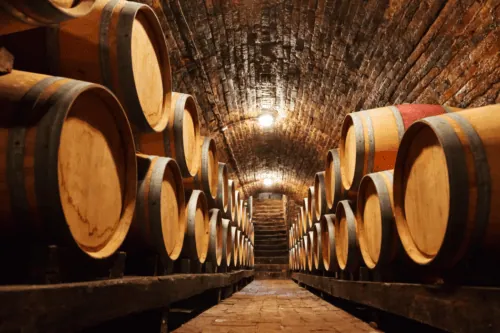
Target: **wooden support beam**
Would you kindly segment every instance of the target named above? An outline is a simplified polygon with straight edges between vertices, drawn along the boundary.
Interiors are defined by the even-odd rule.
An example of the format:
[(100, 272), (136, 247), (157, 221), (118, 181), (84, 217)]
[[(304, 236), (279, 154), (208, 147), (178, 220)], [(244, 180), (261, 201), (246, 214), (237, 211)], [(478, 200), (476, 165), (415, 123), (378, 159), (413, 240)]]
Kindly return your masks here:
[(232, 273), (216, 274), (186, 274), (152, 277), (129, 277), (99, 281), (48, 285), (20, 286), (0, 286), (0, 332), (11, 332), (15, 331), (30, 332), (60, 332), (77, 331), (109, 320), (152, 309), (168, 307), (169, 304), (182, 300), (212, 289), (234, 285), (253, 276), (253, 271), (237, 271)]
[(339, 280), (332, 278), (299, 273), (292, 273), (292, 280), (333, 296), (369, 306), (412, 319), (447, 331), (460, 333), (479, 332), (500, 332), (500, 288), (475, 287), (413, 284), (352, 281)]

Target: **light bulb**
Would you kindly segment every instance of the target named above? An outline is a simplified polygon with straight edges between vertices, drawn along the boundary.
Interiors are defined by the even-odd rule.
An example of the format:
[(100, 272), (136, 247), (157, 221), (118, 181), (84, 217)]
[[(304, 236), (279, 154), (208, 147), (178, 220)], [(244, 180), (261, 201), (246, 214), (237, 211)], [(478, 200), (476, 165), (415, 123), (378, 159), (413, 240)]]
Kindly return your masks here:
[(269, 178), (265, 178), (267, 179), (264, 179), (264, 185), (267, 186), (271, 186), (273, 184), (273, 180)]
[(264, 128), (272, 126), (274, 123), (274, 117), (270, 114), (263, 114), (259, 116), (258, 119), (260, 126)]

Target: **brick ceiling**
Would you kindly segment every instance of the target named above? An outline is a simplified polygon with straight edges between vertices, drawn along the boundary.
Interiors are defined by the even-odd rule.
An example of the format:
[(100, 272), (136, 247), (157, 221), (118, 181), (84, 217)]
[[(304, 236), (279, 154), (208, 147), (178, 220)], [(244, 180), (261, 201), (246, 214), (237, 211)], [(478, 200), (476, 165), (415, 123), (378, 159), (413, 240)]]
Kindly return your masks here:
[[(248, 196), (263, 191), (282, 192), (298, 199), (303, 197), (316, 172), (324, 169), (324, 160), (327, 150), (337, 146), (341, 123), (346, 112), (397, 103), (439, 103), (462, 107), (477, 106), (500, 102), (500, 1), (353, 0), (140, 0), (155, 6), (168, 37), (175, 90), (196, 95), (205, 129), (201, 132), (215, 136), (223, 160), (232, 165), (232, 175)], [(280, 116), (272, 129), (261, 129), (255, 118), (262, 112), (271, 109)], [(276, 186), (269, 188), (263, 186), (265, 177), (275, 178)]]

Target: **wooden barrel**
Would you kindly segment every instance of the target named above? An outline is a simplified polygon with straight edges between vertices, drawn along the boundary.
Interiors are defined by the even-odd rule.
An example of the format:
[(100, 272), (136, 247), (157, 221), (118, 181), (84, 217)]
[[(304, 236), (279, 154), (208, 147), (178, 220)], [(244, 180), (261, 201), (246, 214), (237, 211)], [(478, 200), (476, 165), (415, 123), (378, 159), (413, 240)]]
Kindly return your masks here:
[(326, 165), (324, 179), (325, 187), (325, 191), (327, 210), (330, 213), (334, 213), (336, 208), (339, 201), (344, 199), (344, 196), (342, 182), (340, 168), (340, 164), (339, 149), (333, 149), (328, 152), (326, 160)]
[(335, 272), (339, 270), (336, 252), (335, 239), (335, 222), (336, 218), (334, 214), (327, 214), (322, 217), (320, 224), (321, 226), (321, 236), (322, 254), (323, 266), (326, 271)]
[(255, 266), (255, 259), (254, 250), (254, 246), (255, 245), (251, 244), (250, 255), (250, 267), (252, 270)]
[(232, 179), (228, 180), (228, 211), (226, 217), (226, 218), (230, 219), (232, 223), (235, 219), (236, 211), (236, 190), (234, 182)]
[(156, 251), (164, 263), (178, 258), (182, 250), (186, 227), (184, 190), (179, 169), (175, 159), (137, 154), (138, 168), (138, 188), (136, 209), (132, 225), (127, 238), (130, 242), (132, 250), (146, 248)]
[(412, 260), (421, 265), (432, 265), (439, 268), (448, 268), (473, 255), (476, 250), (481, 250), (482, 256), (498, 258), (500, 247), (498, 243), (500, 232), (500, 196), (496, 195), (500, 190), (500, 179), (496, 176), (500, 167), (500, 143), (499, 139), (500, 119), (498, 115), (500, 104), (423, 119), (410, 127), (404, 135), (397, 158), (394, 174), (394, 206), (397, 229), (404, 248)]
[(246, 235), (246, 228), (247, 218), (246, 220), (247, 214), (247, 210), (246, 201), (244, 200), (240, 200), (239, 220), (240, 226), (241, 229), (243, 234)]
[(80, 249), (91, 257), (100, 258), (108, 257), (120, 247), (131, 225), (137, 197), (137, 167), (132, 134), (124, 111), (112, 93), (102, 86), (79, 81), (23, 72), (15, 70), (0, 77), (0, 142), (3, 147), (0, 151), (0, 238), (13, 242), (16, 235), (27, 232), (54, 244), (63, 243), (70, 245), (77, 244)]
[(208, 253), (207, 260), (211, 262), (213, 265), (218, 267), (221, 266), (223, 254), (223, 238), (222, 219), (222, 215), (218, 209), (211, 209), (209, 212), (210, 219), (209, 224), (209, 240)]
[[(323, 215), (328, 212), (328, 206), (326, 196), (325, 172), (323, 171), (316, 173), (314, 181), (314, 201), (315, 217), (313, 223), (318, 223)], [(313, 225), (311, 225), (312, 230)]]
[(312, 260), (312, 250), (311, 245), (312, 247), (310, 235), (308, 231), (303, 237), (304, 240), (303, 245), (304, 243), (304, 248), (306, 260), (306, 266), (305, 270), (309, 272), (311, 272), (313, 263)]
[(308, 269), (309, 271), (313, 271), (316, 269), (315, 256), (315, 249), (317, 245), (316, 240), (313, 229), (311, 229), (308, 233), (309, 248), (308, 259), (308, 261), (310, 257), (310, 261)]
[(237, 229), (236, 234), (236, 238), (235, 242), (237, 250), (237, 267), (241, 267), (242, 265), (242, 257), (243, 253), (242, 248), (242, 233), (240, 229)]
[(223, 218), (222, 219), (222, 255), (221, 266), (225, 267), (229, 267), (231, 266), (232, 254), (233, 249), (232, 246), (231, 229), (230, 224), (230, 220)]
[(241, 225), (240, 202), (240, 195), (238, 190), (236, 190), (235, 193), (235, 204), (234, 209), (235, 207), (235, 212), (233, 222), (239, 229)]
[(354, 206), (352, 202), (348, 200), (343, 200), (339, 202), (336, 210), (335, 229), (335, 246), (337, 261), (341, 270), (353, 273), (359, 268), (360, 259), (358, 243), (356, 236), (356, 221), (354, 211), (353, 213)]
[(37, 27), (38, 26), (55, 25), (61, 22), (86, 15), (92, 10), (95, 0), (83, 0), (79, 1), (69, 0), (39, 0), (35, 1), (21, 0), (4, 0), (0, 2), (0, 35), (8, 34)]
[[(123, 106), (134, 132), (160, 132), (165, 129), (169, 120), (172, 99), (171, 84), (171, 72), (167, 47), (161, 26), (155, 13), (149, 6), (125, 0), (96, 0), (92, 10), (89, 14), (79, 18), (66, 21), (53, 28), (36, 29), (8, 36), (2, 39), (3, 45), (15, 56), (16, 68), (26, 71), (49, 74), (101, 84), (113, 91)], [(149, 155), (165, 156), (156, 152), (148, 151), (140, 151)]]
[(295, 229), (295, 223), (293, 223), (289, 230), (289, 248), (290, 250), (293, 246), (295, 242), (295, 237), (294, 233)]
[(250, 227), (249, 238), (252, 245), (254, 245), (255, 228), (253, 221), (250, 225)]
[(195, 177), (188, 177), (184, 178), (184, 187), (191, 190), (198, 189), (204, 192), (207, 199), (208, 208), (216, 208), (218, 204), (216, 204), (218, 184), (218, 155), (215, 140), (210, 137), (202, 137), (200, 141), (201, 143), (201, 155), (199, 158), (199, 167)]
[(230, 240), (231, 248), (231, 258), (232, 256), (231, 267), (235, 269), (238, 265), (238, 252), (237, 233), (237, 227), (235, 226), (230, 226), (231, 242)]
[(308, 209), (308, 199), (304, 198), (302, 202), (302, 205), (299, 206), (298, 215), (298, 220), (301, 222), (297, 224), (300, 230), (299, 235), (301, 238), (303, 235), (303, 233), (305, 233), (307, 229), (308, 217), (309, 214)]
[(145, 133), (136, 135), (137, 150), (143, 153), (162, 156), (166, 156), (174, 158), (178, 163), (184, 178), (188, 178), (195, 177), (199, 170), (200, 166), (200, 154), (201, 149), (200, 128), (196, 103), (194, 99), (191, 95), (173, 92), (172, 95), (171, 110), (167, 127), (165, 131), (161, 133)]
[(299, 268), (297, 268), (301, 271), (303, 271), (306, 264), (305, 263), (304, 246), (303, 242), (303, 238), (300, 238), (297, 244), (299, 261)]
[(253, 219), (253, 209), (254, 211), (253, 202), (253, 196), (249, 196), (247, 201), (248, 203), (248, 209), (249, 217), (249, 221), (252, 221)]
[(340, 151), (341, 177), (344, 189), (350, 192), (356, 192), (363, 175), (384, 170), (394, 169), (397, 151), (402, 137), (406, 129), (415, 121), (422, 118), (457, 110), (439, 105), (411, 104), (391, 106), (347, 114), (343, 123), (339, 147)]
[(358, 237), (359, 245), (363, 260), (368, 268), (372, 269), (389, 265), (395, 257), (399, 242), (394, 218), (393, 207), (393, 170), (390, 170), (366, 175), (362, 180), (359, 189), (358, 195), (356, 216)]
[(202, 264), (206, 261), (207, 257), (209, 241), (209, 214), (205, 196), (204, 193), (198, 190), (194, 190), (190, 196), (186, 208), (186, 213), (187, 227), (181, 256), (194, 261), (195, 262)]
[(309, 230), (312, 226), (315, 216), (315, 211), (314, 192), (314, 186), (312, 186), (308, 188), (307, 204), (307, 230)]
[(218, 178), (217, 192), (216, 203), (217, 207), (221, 210), (222, 215), (227, 218), (228, 211), (230, 206), (229, 195), (228, 175), (227, 164), (219, 162), (218, 165), (218, 175), (217, 180)]
[(321, 222), (319, 222), (314, 224), (312, 231), (313, 243), (314, 244), (313, 251), (313, 258), (314, 268), (317, 270), (323, 270), (324, 268), (322, 254), (322, 239), (321, 226)]

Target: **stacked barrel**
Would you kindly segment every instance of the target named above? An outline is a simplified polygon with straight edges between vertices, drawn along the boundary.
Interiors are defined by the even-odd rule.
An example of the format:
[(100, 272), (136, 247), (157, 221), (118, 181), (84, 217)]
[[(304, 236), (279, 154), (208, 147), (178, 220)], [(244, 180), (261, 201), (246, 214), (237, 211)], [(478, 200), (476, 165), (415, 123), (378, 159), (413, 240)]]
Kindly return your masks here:
[(316, 270), (332, 272), (357, 274), (362, 266), (376, 273), (400, 271), (417, 272), (423, 276), (446, 277), (486, 263), (498, 262), (499, 247), (495, 241), (500, 229), (496, 191), (500, 190), (494, 170), (498, 169), (500, 142), (498, 134), (500, 130), (500, 104), (465, 110), (437, 105), (405, 104), (352, 113), (347, 115), (343, 123), (339, 148), (327, 152), (325, 170), (317, 173), (294, 223), (289, 230), (290, 264), (293, 269), (311, 272)]
[(172, 91), (171, 71), (166, 40), (154, 11), (147, 5), (121, 0), (56, 1), (52, 0), (28, 1), (7, 0), (0, 3), (0, 41), (15, 57), (14, 71), (0, 76), (0, 103), (2, 111), (0, 131), (1, 150), (0, 175), (0, 238), (3, 248), (32, 243), (79, 249), (92, 258), (101, 259), (109, 257), (119, 249), (138, 256), (156, 255), (166, 265), (181, 259), (222, 268), (253, 268), (253, 248), (252, 197), (245, 200), (233, 181), (228, 178), (228, 165), (219, 161), (215, 139), (200, 135), (199, 109), (193, 96)]

